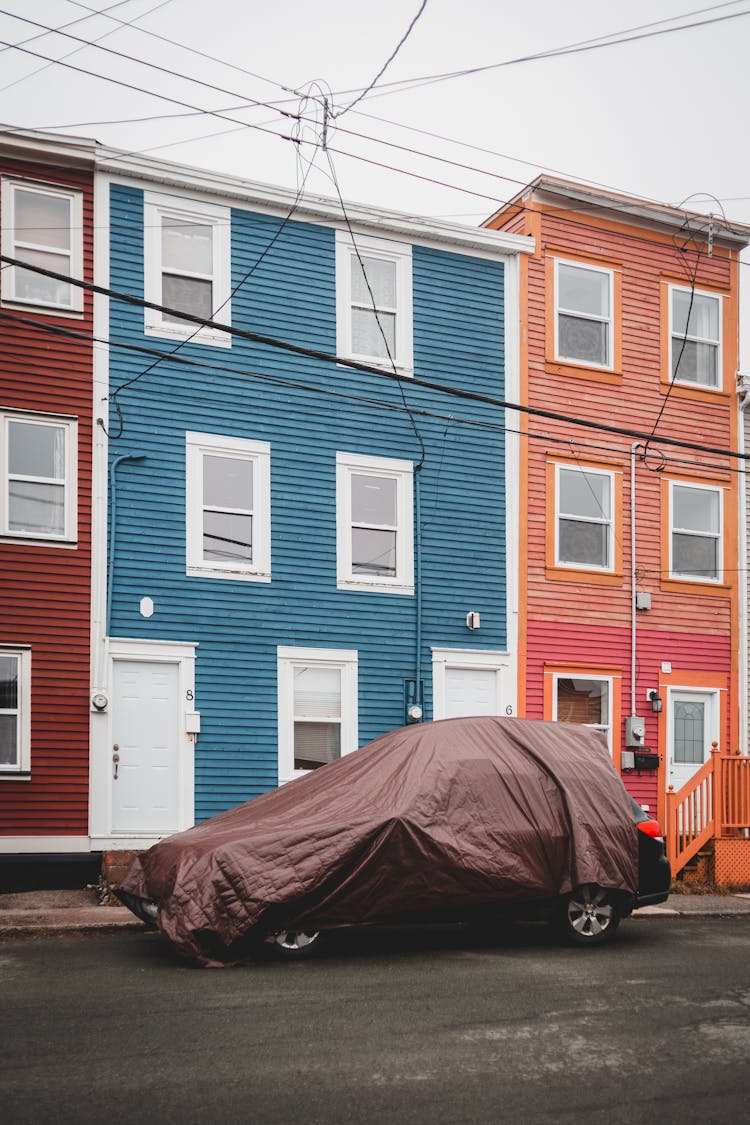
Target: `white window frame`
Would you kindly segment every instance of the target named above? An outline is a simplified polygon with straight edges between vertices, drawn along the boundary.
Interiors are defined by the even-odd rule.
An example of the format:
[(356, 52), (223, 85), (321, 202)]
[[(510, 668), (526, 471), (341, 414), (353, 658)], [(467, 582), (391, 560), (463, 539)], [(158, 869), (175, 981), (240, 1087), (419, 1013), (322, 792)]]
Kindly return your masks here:
[[(685, 337), (688, 342), (707, 344), (716, 347), (716, 384), (701, 383), (691, 379), (672, 377), (674, 366), (674, 357), (673, 349), (675, 341), (673, 328), (674, 316), (674, 294), (678, 292), (691, 293), (690, 287), (669, 284), (668, 289), (669, 313), (669, 366), (668, 375), (669, 379), (679, 385), (706, 390), (721, 390), (723, 385), (722, 364), (722, 343), (723, 303), (721, 294), (695, 288), (694, 295), (714, 300), (718, 307), (718, 339), (714, 340), (707, 337), (702, 337), (689, 334)], [(683, 337), (679, 335), (680, 347)]]
[[(221, 435), (186, 432), (186, 575), (193, 576), (264, 582), (271, 582), (271, 495), (270, 468), (271, 448), (269, 443)], [(246, 563), (203, 559), (203, 459), (205, 455), (213, 455), (237, 458), (253, 462), (253, 489), (254, 499), (252, 539), (253, 545), (253, 561)]]
[[(555, 567), (603, 573), (613, 573), (615, 569), (615, 477), (614, 471), (592, 467), (572, 465), (567, 463), (557, 462), (555, 466), (555, 522), (554, 535)], [(605, 519), (595, 520), (571, 513), (562, 513), (560, 508), (561, 492), (560, 471), (567, 471), (607, 477), (610, 483), (610, 513), (609, 522)], [(560, 524), (561, 518), (575, 519), (579, 522), (602, 524), (608, 523), (609, 529), (607, 550), (609, 565), (604, 566), (588, 563), (564, 561), (560, 559)]]
[(605, 734), (610, 753), (612, 753), (613, 715), (614, 696), (612, 676), (583, 673), (561, 671), (553, 673), (552, 696), (552, 721), (558, 721), (558, 684), (560, 680), (575, 679), (597, 682), (606, 682), (608, 686), (608, 724), (575, 724), (600, 731)]
[[(557, 361), (603, 370), (614, 370), (614, 345), (615, 341), (614, 322), (614, 273), (612, 269), (574, 260), (554, 258), (554, 354)], [(609, 316), (605, 318), (572, 309), (562, 308), (560, 304), (560, 292), (559, 269), (560, 265), (607, 276), (609, 284)], [(560, 314), (567, 315), (607, 325), (607, 348), (608, 362), (603, 364), (587, 359), (561, 354), (559, 339), (559, 322)]]
[(356, 750), (358, 745), (358, 650), (345, 650), (278, 646), (277, 651), (278, 734), (279, 784), (316, 771), (294, 769), (294, 672), (296, 668), (314, 666), (340, 669), (341, 674), (341, 757)]
[[(74, 280), (81, 280), (83, 275), (83, 199), (80, 191), (18, 179), (3, 178), (1, 195), (2, 211), (2, 253), (15, 258), (19, 249), (31, 249), (63, 256), (67, 253), (70, 264), (70, 277)], [(23, 239), (17, 238), (15, 228), (15, 195), (17, 190), (65, 199), (69, 201), (70, 252), (46, 245), (25, 243)], [(21, 297), (16, 294), (16, 267), (9, 266), (0, 273), (2, 285), (0, 290), (3, 303), (37, 308), (65, 314), (82, 314), (84, 297), (82, 288), (70, 284), (70, 301), (66, 303), (39, 301)]]
[(405, 375), (413, 374), (413, 308), (412, 285), (412, 249), (410, 245), (379, 238), (356, 234), (353, 241), (348, 231), (337, 230), (336, 235), (336, 295), (337, 317), (337, 354), (343, 358), (350, 358), (375, 366), (391, 369), (388, 359), (354, 351), (352, 336), (352, 294), (351, 277), (352, 259), (357, 258), (357, 250), (362, 257), (373, 257), (392, 262), (396, 264), (395, 353), (392, 357), (397, 371)]
[[(409, 595), (414, 594), (414, 548), (413, 465), (411, 461), (365, 456), (338, 451), (336, 458), (337, 570), (337, 589)], [(390, 478), (397, 481), (396, 572), (394, 576), (357, 575), (352, 571), (352, 476), (357, 473)]]
[[(669, 523), (668, 527), (669, 545), (669, 576), (671, 580), (703, 583), (716, 585), (723, 583), (723, 547), (724, 531), (723, 490), (721, 486), (710, 485), (686, 480), (669, 480)], [(674, 490), (681, 487), (717, 493), (719, 498), (719, 529), (717, 534), (709, 532), (697, 533), (689, 529), (677, 528), (674, 524)], [(673, 539), (675, 532), (694, 535), (698, 537), (718, 540), (717, 563), (717, 577), (710, 577), (674, 571), (674, 560)]]
[[(231, 325), (231, 212), (229, 208), (178, 197), (172, 197), (146, 192), (144, 198), (144, 299), (162, 305), (162, 217), (170, 217), (186, 222), (210, 226), (212, 231), (213, 286), (212, 290), (213, 320), (223, 324)], [(144, 312), (144, 331), (146, 335), (170, 338), (223, 347), (231, 347), (231, 335), (187, 320), (182, 324), (167, 321), (158, 310), (146, 308)]]
[(31, 766), (31, 649), (27, 646), (9, 646), (0, 644), (0, 655), (16, 657), (18, 665), (18, 707), (14, 709), (2, 709), (1, 714), (17, 714), (18, 761), (13, 765), (0, 765), (0, 779), (29, 779)]
[[(66, 417), (28, 413), (0, 412), (0, 537), (16, 542), (41, 541), (47, 544), (63, 544), (76, 542), (77, 533), (77, 420)], [(10, 444), (9, 429), (11, 422), (63, 428), (65, 432), (65, 478), (17, 478), (14, 474), (14, 479), (25, 479), (64, 486), (64, 508), (63, 531), (60, 535), (47, 532), (16, 531), (9, 528), (9, 484), (10, 480), (9, 463)]]

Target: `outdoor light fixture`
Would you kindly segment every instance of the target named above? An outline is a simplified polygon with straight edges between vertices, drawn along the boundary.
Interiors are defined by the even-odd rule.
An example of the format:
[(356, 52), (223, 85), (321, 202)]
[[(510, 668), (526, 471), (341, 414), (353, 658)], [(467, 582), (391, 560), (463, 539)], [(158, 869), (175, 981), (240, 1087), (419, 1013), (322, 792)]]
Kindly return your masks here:
[(648, 697), (651, 704), (652, 710), (655, 713), (660, 713), (663, 708), (663, 701), (656, 690), (652, 690), (648, 693)]

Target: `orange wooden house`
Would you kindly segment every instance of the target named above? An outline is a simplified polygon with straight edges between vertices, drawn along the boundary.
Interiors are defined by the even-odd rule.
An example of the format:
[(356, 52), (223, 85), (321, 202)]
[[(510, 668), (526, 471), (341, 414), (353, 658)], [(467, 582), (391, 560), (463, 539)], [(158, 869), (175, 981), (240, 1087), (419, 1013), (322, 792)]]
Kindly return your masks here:
[[(542, 175), (487, 221), (489, 227), (535, 236), (536, 252), (521, 262), (521, 402), (555, 416), (520, 415), (519, 715), (588, 723), (602, 728), (629, 792), (664, 823), (670, 819), (669, 848), (676, 870), (717, 835), (740, 838), (750, 814), (750, 759), (738, 760), (740, 729), (739, 472), (745, 465), (727, 453), (738, 449), (738, 258), (750, 232), (712, 217)], [(714, 793), (715, 760), (732, 757), (723, 774), (737, 773), (738, 794)], [(728, 880), (716, 849), (716, 880)]]

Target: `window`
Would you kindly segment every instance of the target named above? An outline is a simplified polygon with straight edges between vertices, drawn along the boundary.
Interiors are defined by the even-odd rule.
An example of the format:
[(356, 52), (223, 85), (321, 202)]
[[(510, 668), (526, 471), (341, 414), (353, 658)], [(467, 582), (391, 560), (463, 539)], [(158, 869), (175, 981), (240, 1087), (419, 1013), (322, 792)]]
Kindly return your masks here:
[(0, 498), (0, 519), (3, 535), (22, 538), (72, 540), (76, 533), (75, 471), (76, 467), (75, 445), (76, 425), (74, 421), (30, 415), (0, 415), (0, 453), (2, 457), (3, 488)]
[(385, 591), (401, 594), (412, 594), (414, 589), (413, 532), (413, 467), (411, 462), (337, 453), (337, 569), (338, 587), (368, 591)]
[(335, 760), (355, 749), (358, 741), (357, 720), (357, 652), (344, 650), (302, 649), (278, 647), (279, 776), (282, 782)]
[(12, 649), (0, 646), (0, 776), (28, 774), (30, 766), (30, 650), (23, 648)]
[(721, 387), (721, 300), (719, 296), (670, 285), (670, 377), (679, 383), (717, 389)]
[(609, 571), (613, 571), (614, 543), (613, 498), (613, 473), (596, 469), (557, 464), (556, 471), (555, 565)]
[[(77, 279), (82, 278), (83, 237), (82, 232), (82, 193), (20, 181), (2, 180), (3, 252), (29, 264)], [(4, 301), (36, 306), (62, 312), (81, 312), (83, 308), (83, 292), (81, 288), (22, 268), (10, 266), (2, 270), (2, 296)]]
[(413, 367), (412, 350), (412, 294), (411, 247), (381, 239), (357, 236), (354, 242), (347, 232), (338, 231), (336, 239), (337, 332), (337, 350), (339, 355), (389, 367), (393, 364), (401, 371), (411, 371)]
[[(230, 293), (230, 210), (226, 208), (179, 199), (147, 194), (144, 207), (145, 296), (147, 300), (208, 320), (231, 324)], [(231, 346), (231, 336), (215, 329), (203, 328), (174, 314), (145, 309), (145, 334), (182, 338), (193, 337), (198, 342), (224, 346)]]
[(556, 259), (555, 264), (555, 358), (562, 361), (610, 369), (614, 367), (613, 327), (614, 275), (612, 270)]
[(709, 582), (720, 582), (722, 577), (722, 499), (721, 488), (671, 481), (669, 497), (670, 515), (670, 552), (669, 573), (671, 578), (681, 578)]
[(608, 677), (583, 677), (554, 674), (553, 711), (552, 718), (557, 721), (576, 723), (589, 726), (601, 731), (606, 735), (608, 746), (612, 749), (612, 680)]
[(270, 541), (270, 444), (217, 435), (188, 432), (186, 436), (186, 526), (187, 574), (261, 581), (271, 581)]

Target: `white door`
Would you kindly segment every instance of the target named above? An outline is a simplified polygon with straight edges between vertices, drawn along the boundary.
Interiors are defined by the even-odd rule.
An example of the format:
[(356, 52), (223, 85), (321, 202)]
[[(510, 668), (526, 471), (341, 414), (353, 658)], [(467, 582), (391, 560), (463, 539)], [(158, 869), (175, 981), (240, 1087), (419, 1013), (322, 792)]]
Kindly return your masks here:
[(179, 714), (179, 664), (119, 659), (114, 661), (112, 739), (112, 831), (117, 832), (142, 833), (162, 833), (174, 831), (179, 827), (178, 804), (179, 781), (178, 758), (180, 737)]
[(445, 674), (445, 718), (478, 715), (495, 715), (499, 713), (498, 683), (499, 677), (496, 669), (447, 667)]
[(672, 785), (677, 792), (708, 759), (713, 741), (718, 739), (718, 692), (673, 689), (669, 691), (667, 786)]

